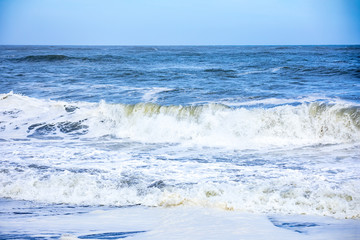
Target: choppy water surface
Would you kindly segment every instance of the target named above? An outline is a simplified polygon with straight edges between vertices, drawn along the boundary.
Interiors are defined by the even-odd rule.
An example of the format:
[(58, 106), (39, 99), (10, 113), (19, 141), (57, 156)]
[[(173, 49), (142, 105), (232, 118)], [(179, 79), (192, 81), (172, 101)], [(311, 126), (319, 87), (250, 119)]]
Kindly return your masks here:
[[(154, 239), (184, 238), (203, 239), (212, 228), (211, 224), (221, 224), (223, 229), (213, 232), (212, 238), (262, 238), (270, 233), (277, 239), (320, 239), (327, 233), (329, 239), (357, 239), (360, 234), (360, 48), (356, 46), (327, 46), (159, 47), (102, 47), (0, 46), (0, 191), (1, 203), (0, 226), (0, 238), (46, 239), (50, 238), (111, 239), (125, 238)], [(92, 225), (107, 216), (118, 225), (101, 223), (98, 228)], [(29, 224), (29, 220), (50, 225), (48, 230)], [(161, 219), (164, 228), (159, 229), (150, 216)], [(122, 218), (124, 214), (135, 219), (131, 224)], [(265, 231), (255, 233), (257, 222)], [(74, 225), (76, 219), (87, 222), (83, 225)], [(208, 228), (198, 222), (208, 222)], [(173, 233), (178, 229), (182, 229), (178, 235)], [(188, 229), (201, 229), (198, 233)], [(69, 223), (73, 228), (63, 227)]]

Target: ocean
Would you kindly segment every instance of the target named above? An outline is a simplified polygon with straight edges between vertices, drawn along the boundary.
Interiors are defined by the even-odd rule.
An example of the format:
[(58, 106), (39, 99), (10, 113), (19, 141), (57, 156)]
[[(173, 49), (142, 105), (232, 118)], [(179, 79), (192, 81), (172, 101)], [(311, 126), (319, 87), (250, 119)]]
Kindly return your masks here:
[(0, 46), (0, 239), (271, 239), (360, 239), (360, 46)]

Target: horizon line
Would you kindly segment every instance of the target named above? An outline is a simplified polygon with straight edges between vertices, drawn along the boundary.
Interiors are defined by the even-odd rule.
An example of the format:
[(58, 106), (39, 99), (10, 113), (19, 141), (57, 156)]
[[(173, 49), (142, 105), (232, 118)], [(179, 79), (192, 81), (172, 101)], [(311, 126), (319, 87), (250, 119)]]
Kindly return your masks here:
[(132, 44), (134, 45), (128, 44), (0, 44), (0, 46), (120, 46), (124, 47), (129, 46), (145, 46), (152, 47), (156, 46), (160, 47), (165, 46), (180, 46), (178, 47), (187, 46), (355, 46), (360, 45), (360, 43), (346, 43), (342, 44)]

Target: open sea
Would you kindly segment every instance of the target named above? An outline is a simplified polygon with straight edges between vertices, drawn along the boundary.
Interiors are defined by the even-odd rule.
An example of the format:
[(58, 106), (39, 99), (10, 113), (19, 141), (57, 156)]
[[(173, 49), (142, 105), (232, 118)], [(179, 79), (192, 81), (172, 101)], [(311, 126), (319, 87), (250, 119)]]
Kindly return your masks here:
[(360, 239), (360, 46), (0, 46), (0, 239), (179, 239)]

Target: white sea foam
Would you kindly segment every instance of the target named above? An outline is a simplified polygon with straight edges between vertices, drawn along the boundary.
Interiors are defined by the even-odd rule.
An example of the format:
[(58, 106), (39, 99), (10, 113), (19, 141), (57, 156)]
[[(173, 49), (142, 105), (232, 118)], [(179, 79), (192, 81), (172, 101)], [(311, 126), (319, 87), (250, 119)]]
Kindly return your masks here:
[(284, 68), (285, 67), (274, 67), (276, 68), (272, 68), (270, 69), (272, 73), (275, 73)]
[(257, 108), (253, 109), (239, 108), (234, 109), (218, 104), (210, 104), (198, 106), (165, 106), (149, 103), (142, 103), (134, 105), (118, 104), (108, 104), (103, 101), (98, 104), (88, 103), (71, 103), (56, 101), (46, 101), (13, 94), (1, 94), (0, 99), (0, 109), (2, 115), (0, 138), (7, 139), (11, 138), (42, 137), (62, 137), (73, 136), (100, 137), (106, 135), (112, 135), (118, 138), (125, 138), (145, 142), (189, 142), (200, 145), (209, 146), (223, 146), (235, 148), (254, 148), (270, 146), (320, 144), (357, 142), (360, 138), (360, 111), (358, 107), (341, 104), (327, 104), (319, 102), (306, 103), (296, 106), (285, 105), (272, 108)]
[(337, 98), (329, 98), (325, 96), (321, 95), (310, 95), (312, 96), (307, 96), (296, 98), (269, 98), (256, 100), (232, 99), (225, 99), (220, 101), (222, 104), (234, 107), (251, 106), (257, 106), (270, 105), (274, 106), (287, 105), (292, 105), (317, 102), (322, 102), (333, 105), (338, 104), (338, 105), (349, 106), (355, 106), (359, 107), (360, 105), (359, 104), (355, 102), (342, 100)]
[(63, 203), (85, 205), (113, 205), (118, 206), (137, 205), (168, 207), (177, 206), (199, 206), (257, 213), (272, 213), (322, 215), (340, 218), (360, 218), (359, 167), (356, 163), (359, 143), (359, 108), (345, 104), (305, 103), (295, 106), (285, 105), (272, 108), (233, 108), (219, 104), (210, 104), (195, 106), (162, 106), (150, 103), (132, 105), (120, 104), (73, 102), (42, 100), (10, 93), (0, 95), (0, 111), (1, 117), (0, 130), (2, 161), (0, 172), (0, 197), (55, 203)]
[(147, 88), (143, 90), (145, 92), (142, 98), (142, 101), (147, 102), (156, 102), (158, 98), (158, 94), (162, 92), (172, 91), (174, 89), (169, 88), (153, 87), (151, 88)]
[(81, 172), (59, 171), (35, 171), (29, 168), (19, 172), (19, 168), (8, 168), (0, 173), (0, 197), (31, 200), (50, 203), (62, 203), (84, 205), (105, 205), (122, 206), (135, 205), (171, 207), (184, 205), (189, 206), (198, 206), (257, 213), (305, 214), (327, 216), (338, 218), (360, 218), (360, 203), (359, 180), (349, 181), (341, 186), (325, 181), (319, 177), (311, 177), (295, 171), (287, 172), (291, 175), (273, 179), (259, 179), (245, 183), (239, 182), (217, 183), (203, 182), (187, 185), (168, 185), (156, 184), (148, 185), (139, 178), (132, 180), (116, 173)]

